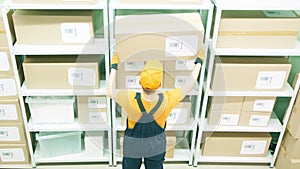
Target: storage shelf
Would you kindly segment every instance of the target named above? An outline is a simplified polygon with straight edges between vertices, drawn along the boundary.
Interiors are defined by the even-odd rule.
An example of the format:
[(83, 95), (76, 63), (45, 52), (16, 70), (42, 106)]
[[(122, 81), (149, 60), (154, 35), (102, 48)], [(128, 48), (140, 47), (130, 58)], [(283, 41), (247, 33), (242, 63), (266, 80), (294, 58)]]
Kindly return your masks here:
[(106, 95), (107, 91), (106, 86), (106, 82), (105, 80), (101, 80), (100, 83), (100, 88), (98, 89), (81, 90), (77, 89), (71, 90), (73, 89), (27, 89), (25, 81), (23, 84), (21, 90), (21, 94), (24, 96), (58, 96), (77, 95)]
[(218, 9), (219, 8), (225, 10), (293, 10), (300, 10), (300, 1), (294, 0), (283, 0), (285, 1), (279, 0), (263, 0), (265, 1), (257, 0), (213, 0)]
[[(200, 155), (198, 159), (198, 162), (211, 162), (232, 163), (271, 163), (273, 157), (271, 153), (269, 151), (266, 157), (234, 157), (216, 156), (202, 156), (202, 152), (200, 150)], [(198, 149), (197, 151), (199, 151)]]
[(286, 89), (283, 91), (213, 91), (210, 89), (209, 88), (208, 95), (211, 96), (269, 96), (286, 97), (292, 97), (294, 95), (294, 91), (292, 87), (291, 87), (289, 83), (286, 84)]
[[(125, 0), (112, 0), (110, 3), (110, 7), (116, 9), (174, 9), (182, 9), (191, 10), (208, 9), (214, 6), (213, 5), (209, 0), (202, 0), (203, 2), (202, 4), (194, 0), (186, 1), (190, 3), (177, 3), (180, 1), (174, 0), (164, 1), (160, 3), (153, 2), (149, 1), (149, 2), (138, 3), (138, 1), (131, 3), (134, 1), (130, 0), (129, 2)], [(194, 1), (196, 3), (191, 3)]]
[[(190, 157), (191, 150), (189, 148), (189, 144), (186, 138), (176, 138), (176, 143), (177, 143), (175, 147), (174, 154), (174, 158), (166, 158), (165, 161), (173, 162), (184, 161), (189, 161)], [(120, 155), (120, 149), (117, 149), (116, 152), (117, 157), (116, 158), (118, 162), (120, 162), (122, 161), (122, 157)]]
[(249, 49), (231, 48), (214, 48), (216, 56), (217, 55), (224, 55), (237, 56), (241, 56), (245, 55), (250, 56), (288, 56), (299, 56), (300, 54), (300, 42), (298, 41), (297, 40), (295, 47), (296, 48), (290, 49)]
[(89, 154), (88, 152), (84, 151), (80, 153), (76, 153), (68, 155), (65, 155), (54, 157), (45, 158), (41, 157), (41, 151), (39, 145), (37, 145), (34, 155), (36, 163), (57, 163), (62, 162), (60, 163), (71, 162), (108, 162), (110, 154), (110, 152), (108, 149), (104, 149), (103, 157), (101, 157)]
[(107, 125), (109, 124), (82, 124), (76, 119), (75, 118), (74, 123), (68, 124), (35, 124), (31, 121), (33, 120), (31, 118), (28, 123), (28, 128), (30, 132), (49, 131), (108, 131), (110, 128), (111, 127)]
[(7, 4), (10, 9), (104, 9), (106, 6), (106, 1), (104, 0), (96, 0), (99, 1), (95, 4), (28, 4), (14, 3), (10, 0), (8, 0)]
[(104, 54), (108, 53), (108, 44), (106, 44), (106, 40), (104, 39), (100, 39), (96, 38), (95, 40), (94, 38), (94, 44), (90, 45), (24, 45), (18, 44), (18, 42), (13, 46), (12, 51), (14, 55), (54, 55), (71, 54), (75, 55), (86, 54)]
[[(196, 124), (197, 126), (197, 121), (196, 123), (195, 119), (191, 118), (190, 119), (187, 124), (175, 125), (168, 125), (168, 123), (165, 130), (170, 131), (181, 131), (190, 130), (194, 130), (195, 126)], [(127, 126), (122, 126), (121, 123), (121, 117), (117, 117), (115, 121), (116, 125), (115, 130), (118, 131), (125, 131), (126, 127)]]

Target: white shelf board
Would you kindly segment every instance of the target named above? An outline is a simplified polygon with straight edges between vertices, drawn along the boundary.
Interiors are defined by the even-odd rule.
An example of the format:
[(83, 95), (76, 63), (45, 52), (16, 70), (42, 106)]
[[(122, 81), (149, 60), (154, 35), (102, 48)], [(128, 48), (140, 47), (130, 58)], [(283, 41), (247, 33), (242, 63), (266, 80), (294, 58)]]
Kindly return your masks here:
[(63, 155), (54, 157), (43, 158), (41, 155), (41, 150), (39, 146), (39, 144), (36, 148), (34, 155), (36, 163), (56, 163), (63, 162), (61, 163), (70, 162), (108, 162), (109, 160), (110, 152), (108, 149), (104, 149), (104, 152), (103, 157), (96, 156), (85, 151), (79, 152), (81, 153), (76, 153), (67, 155)]
[[(220, 55), (239, 56), (300, 56), (300, 43), (298, 40), (295, 45), (295, 48), (291, 49), (251, 49), (233, 48), (216, 48), (214, 49), (216, 55)], [(212, 43), (211, 44), (212, 46)]]
[(279, 120), (276, 118), (271, 118), (269, 122), (268, 126), (263, 127), (245, 126), (222, 126), (212, 125), (208, 125), (207, 119), (205, 119), (205, 124), (204, 131), (209, 132), (281, 132), (283, 131), (283, 127)]
[(106, 86), (106, 82), (105, 80), (101, 80), (100, 83), (100, 88), (98, 89), (80, 90), (75, 88), (74, 90), (70, 89), (27, 89), (26, 84), (26, 82), (24, 82), (21, 88), (21, 94), (24, 96), (57, 96), (76, 95), (106, 95), (107, 91)]
[(58, 55), (67, 54), (71, 55), (71, 54), (75, 55), (86, 54), (104, 54), (108, 53), (108, 42), (104, 39), (103, 39), (98, 38), (94, 39), (94, 43), (91, 45), (24, 45), (18, 44), (18, 42), (13, 46), (12, 51), (15, 55)]
[[(169, 125), (167, 124), (166, 128), (164, 129), (167, 131), (178, 131), (193, 130), (195, 126), (196, 124), (197, 126), (197, 122), (194, 120), (196, 119), (190, 118), (188, 122), (185, 124)], [(118, 131), (125, 131), (126, 127), (127, 126), (122, 126), (121, 123), (121, 117), (117, 117), (115, 120), (116, 124), (115, 125), (115, 130)]]
[(110, 128), (111, 127), (107, 125), (109, 124), (82, 124), (76, 119), (75, 118), (74, 123), (66, 124), (35, 124), (31, 121), (33, 120), (31, 118), (28, 123), (28, 128), (30, 132), (49, 131), (108, 131)]
[(213, 0), (217, 8), (225, 10), (300, 10), (300, 1), (298, 0), (262, 0), (264, 1), (258, 0)]
[(201, 150), (200, 152), (198, 149), (200, 155), (198, 159), (198, 162), (211, 162), (232, 163), (271, 163), (273, 158), (272, 154), (269, 151), (266, 157), (234, 157), (216, 156), (202, 156)]
[(97, 3), (95, 4), (27, 4), (17, 3), (13, 3), (12, 0), (8, 0), (7, 4), (10, 9), (104, 9), (106, 6), (106, 0), (97, 0)]
[[(187, 0), (189, 2), (185, 3), (177, 3), (180, 1), (176, 0), (165, 0), (159, 3), (156, 3), (159, 1), (153, 2), (152, 1), (137, 3), (140, 1), (133, 2), (132, 0), (128, 1), (124, 0), (111, 0), (110, 3), (110, 8), (117, 9), (173, 9), (171, 10), (177, 9), (194, 10), (205, 9), (209, 9), (213, 7), (213, 4), (209, 1), (211, 0), (198, 0), (198, 3), (197, 0)], [(199, 2), (204, 1), (201, 3)]]
[(21, 169), (30, 168), (30, 169), (33, 167), (31, 165), (27, 164), (28, 165), (24, 164), (2, 164), (1, 163), (0, 168), (11, 169), (9, 168), (14, 169)]
[(294, 92), (293, 88), (291, 87), (289, 83), (286, 83), (286, 87), (284, 91), (213, 91), (210, 89), (209, 88), (208, 95), (211, 96), (269, 96), (288, 97), (292, 97)]

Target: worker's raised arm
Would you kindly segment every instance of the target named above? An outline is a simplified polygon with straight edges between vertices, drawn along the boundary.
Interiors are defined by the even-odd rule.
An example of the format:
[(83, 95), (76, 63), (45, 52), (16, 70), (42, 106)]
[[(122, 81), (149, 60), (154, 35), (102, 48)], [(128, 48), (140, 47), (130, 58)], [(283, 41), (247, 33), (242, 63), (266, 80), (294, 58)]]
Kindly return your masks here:
[(118, 56), (119, 55), (115, 54), (112, 60), (111, 69), (111, 71), (108, 79), (107, 88), (107, 93), (108, 97), (109, 97), (115, 100), (116, 96), (116, 92), (117, 93), (115, 88), (115, 84), (116, 74), (118, 67)]
[(193, 77), (189, 79), (192, 79), (186, 83), (182, 86), (180, 86), (182, 93), (182, 98), (180, 99), (183, 99), (194, 87), (197, 81), (201, 68), (204, 58), (205, 58), (204, 53), (202, 50), (198, 55), (197, 59), (195, 61), (195, 66), (190, 76)]

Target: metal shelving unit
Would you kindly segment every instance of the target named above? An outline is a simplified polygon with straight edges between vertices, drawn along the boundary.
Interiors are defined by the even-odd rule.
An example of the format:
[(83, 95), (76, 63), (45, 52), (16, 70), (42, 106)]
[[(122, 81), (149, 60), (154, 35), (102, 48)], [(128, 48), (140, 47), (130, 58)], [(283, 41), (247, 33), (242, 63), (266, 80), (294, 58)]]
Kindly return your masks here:
[[(31, 166), (35, 168), (37, 163), (48, 163), (89, 162), (107, 162), (110, 166), (112, 163), (112, 146), (110, 143), (112, 142), (111, 133), (111, 121), (108, 120), (107, 124), (99, 124), (81, 125), (76, 118), (73, 124), (55, 124), (51, 125), (47, 124), (33, 124), (31, 119), (28, 119), (26, 115), (25, 102), (25, 96), (72, 96), (83, 95), (87, 96), (102, 95), (106, 96), (106, 80), (100, 80), (100, 89), (90, 90), (63, 90), (27, 89), (26, 84), (20, 81), (19, 78), (16, 78), (19, 93), (19, 97), (24, 121), (27, 140), (29, 146), (29, 150), (31, 158)], [(109, 65), (109, 45), (108, 36), (109, 38), (108, 29), (108, 21), (107, 0), (97, 0), (96, 4), (85, 5), (81, 4), (76, 5), (68, 4), (61, 5), (55, 4), (19, 4), (14, 3), (10, 0), (6, 0), (2, 6), (4, 17), (8, 11), (12, 9), (49, 10), (56, 10), (60, 9), (67, 10), (101, 10), (103, 14), (103, 26), (104, 38), (95, 37), (93, 45), (21, 45), (17, 43), (10, 42), (10, 47), (14, 71), (18, 72), (16, 59), (17, 55), (69, 55), (73, 54), (78, 55), (84, 54), (87, 55), (91, 54), (104, 55), (105, 59), (105, 70), (106, 72), (105, 79), (108, 79)], [(31, 133), (39, 132), (42, 131), (97, 131), (107, 133), (107, 138), (104, 139), (105, 149), (104, 157), (91, 156), (86, 152), (57, 157), (47, 158), (42, 158), (39, 154), (39, 147), (34, 148), (34, 142), (36, 141), (31, 138)], [(108, 119), (111, 119), (110, 114), (110, 107), (111, 101), (107, 97), (106, 102)], [(6, 30), (10, 30), (7, 17), (4, 18)], [(14, 77), (19, 77), (17, 72)]]
[[(199, 1), (195, 1), (185, 2), (167, 0), (163, 1), (146, 1), (142, 2), (127, 0), (111, 0), (109, 6), (110, 37), (110, 56), (113, 56), (115, 43), (114, 34), (114, 26), (115, 20), (116, 10), (137, 10), (135, 9), (144, 10), (198, 10), (201, 16), (201, 11), (205, 10), (208, 12), (206, 25), (204, 25), (205, 29), (205, 36), (204, 49), (207, 50), (208, 46), (208, 41), (210, 34), (213, 12), (213, 4), (208, 0)], [(180, 150), (175, 149), (174, 159), (167, 158), (166, 161), (185, 161), (189, 162), (189, 165), (192, 165), (193, 156), (194, 152), (196, 136), (197, 125), (199, 113), (202, 91), (203, 82), (205, 69), (204, 65), (201, 70), (200, 78), (198, 86), (200, 90), (192, 92), (189, 94), (197, 96), (197, 102), (195, 110), (195, 117), (190, 119), (188, 123), (184, 125), (167, 125), (166, 130), (169, 131), (184, 131), (182, 132), (191, 131), (192, 135), (191, 145), (185, 150)], [(113, 143), (113, 147), (114, 161), (114, 166), (121, 161), (119, 154), (119, 149), (117, 149), (117, 132), (124, 131), (126, 126), (121, 126), (121, 118), (116, 118), (116, 112), (115, 110), (116, 106), (115, 102), (112, 102), (112, 111)]]
[[(234, 163), (269, 163), (271, 168), (274, 167), (275, 162), (280, 146), (291, 112), (297, 94), (299, 89), (300, 81), (298, 78), (296, 85), (292, 88), (290, 84), (286, 84), (286, 89), (281, 92), (268, 92), (246, 91), (237, 92), (233, 91), (213, 91), (209, 88), (211, 81), (215, 56), (287, 56), (300, 56), (300, 49), (299, 42), (296, 43), (294, 49), (251, 49), (229, 48), (217, 48), (216, 46), (218, 38), (218, 33), (222, 11), (225, 10), (300, 10), (300, 2), (293, 0), (282, 1), (278, 0), (268, 0), (264, 1), (254, 0), (249, 1), (247, 0), (213, 0), (216, 7), (216, 11), (215, 18), (213, 35), (209, 45), (210, 55), (208, 62), (207, 73), (207, 78), (204, 90), (203, 106), (202, 106), (200, 119), (198, 125), (199, 125), (198, 136), (196, 146), (194, 161), (194, 166), (197, 166), (198, 162), (211, 162)], [(268, 126), (264, 127), (227, 126), (212, 126), (207, 124), (206, 114), (208, 102), (208, 98), (212, 96), (265, 96), (286, 97), (291, 99), (282, 121), (277, 118), (274, 114), (272, 115)], [(203, 156), (200, 146), (203, 133), (206, 131), (236, 132), (266, 132), (279, 133), (279, 136), (275, 150), (273, 153), (269, 152), (267, 156), (262, 158), (254, 157), (231, 157), (209, 156)]]

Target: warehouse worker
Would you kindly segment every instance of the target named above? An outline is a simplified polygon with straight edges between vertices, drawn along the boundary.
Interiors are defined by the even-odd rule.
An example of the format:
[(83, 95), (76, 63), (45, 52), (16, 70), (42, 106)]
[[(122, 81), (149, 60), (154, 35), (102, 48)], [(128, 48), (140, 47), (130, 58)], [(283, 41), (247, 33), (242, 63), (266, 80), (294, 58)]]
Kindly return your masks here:
[(166, 138), (165, 131), (166, 121), (171, 111), (186, 95), (194, 86), (197, 80), (204, 55), (202, 51), (195, 61), (195, 67), (191, 74), (193, 80), (184, 86), (169, 90), (162, 93), (158, 93), (157, 90), (161, 85), (163, 74), (163, 65), (157, 60), (151, 60), (147, 61), (142, 70), (140, 76), (140, 84), (142, 87), (142, 91), (138, 92), (127, 90), (115, 90), (114, 86), (116, 73), (118, 69), (118, 56), (116, 53), (112, 60), (112, 67), (107, 86), (108, 88), (108, 96), (114, 100), (127, 111), (127, 127), (125, 131), (123, 145), (123, 154), (122, 169), (140, 169), (142, 162), (142, 158), (144, 158), (145, 169), (163, 169), (163, 165), (166, 149)]

